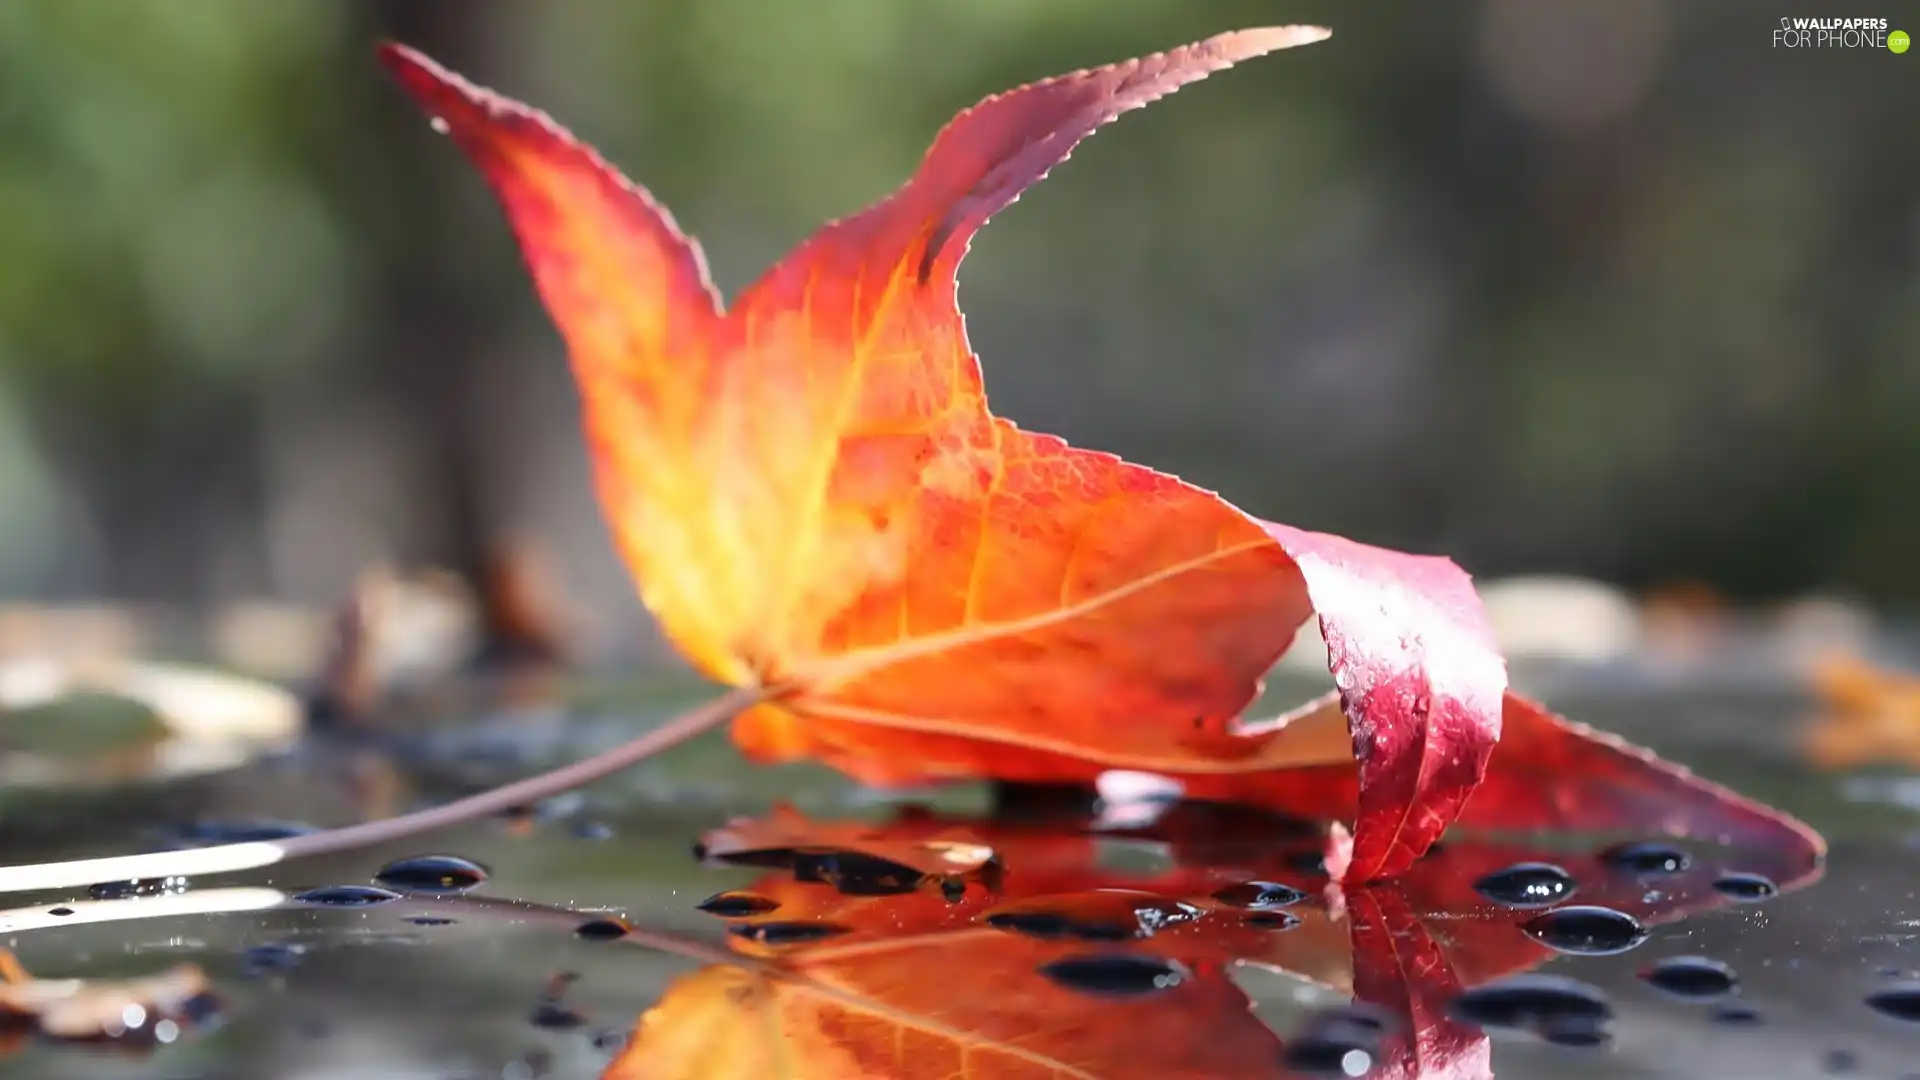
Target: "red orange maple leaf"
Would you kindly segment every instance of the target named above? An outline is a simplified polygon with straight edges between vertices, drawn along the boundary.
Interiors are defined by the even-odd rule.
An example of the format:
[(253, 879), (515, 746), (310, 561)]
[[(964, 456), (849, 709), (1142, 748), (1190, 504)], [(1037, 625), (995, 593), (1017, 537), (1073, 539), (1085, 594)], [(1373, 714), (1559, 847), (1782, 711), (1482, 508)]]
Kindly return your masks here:
[[(815, 756), (867, 782), (895, 784), (963, 777), (1085, 782), (1112, 768), (1149, 770), (1232, 789), (1284, 790), (1293, 771), (1338, 778), (1337, 806), (1355, 822), (1349, 880), (1401, 873), (1453, 822), (1481, 781), (1501, 732), (1506, 674), (1468, 576), (1452, 563), (1262, 521), (1179, 479), (1018, 427), (991, 414), (956, 300), (956, 272), (974, 232), (1103, 123), (1243, 59), (1326, 38), (1321, 28), (1286, 27), (1233, 32), (1159, 54), (1046, 80), (983, 100), (948, 124), (909, 182), (874, 207), (823, 228), (725, 307), (711, 285), (699, 249), (653, 199), (543, 114), (470, 84), (403, 46), (386, 46), (384, 62), (476, 164), (498, 197), (572, 358), (602, 504), (644, 600), (670, 638), (701, 671), (728, 684), (765, 687), (767, 699), (734, 722), (735, 742), (763, 761)], [(1319, 616), (1339, 704), (1258, 726), (1240, 722), (1263, 677), (1309, 615)]]

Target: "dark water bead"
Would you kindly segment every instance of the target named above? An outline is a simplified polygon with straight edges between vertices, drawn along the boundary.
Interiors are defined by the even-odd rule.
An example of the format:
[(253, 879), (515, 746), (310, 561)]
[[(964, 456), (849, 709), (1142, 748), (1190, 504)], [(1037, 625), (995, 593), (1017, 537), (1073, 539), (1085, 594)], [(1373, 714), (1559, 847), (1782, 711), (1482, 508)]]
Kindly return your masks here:
[(767, 913), (776, 909), (780, 905), (775, 900), (753, 893), (741, 891), (727, 891), (710, 896), (696, 906), (698, 910), (723, 918), (738, 918)]
[(1641, 875), (1658, 875), (1679, 873), (1691, 867), (1691, 858), (1686, 851), (1669, 843), (1654, 841), (1635, 841), (1615, 845), (1600, 851), (1599, 858), (1612, 865)]
[(603, 917), (589, 920), (576, 927), (575, 935), (586, 940), (600, 941), (617, 939), (625, 936), (631, 932), (632, 926), (623, 919), (611, 917)]
[(386, 889), (371, 886), (355, 885), (343, 885), (317, 888), (294, 895), (292, 899), (297, 902), (318, 906), (359, 907), (381, 904), (400, 899), (400, 895)]
[(1708, 1001), (1728, 996), (1738, 988), (1738, 978), (1732, 968), (1722, 962), (1699, 956), (1681, 956), (1662, 959), (1641, 973), (1640, 977), (1650, 985), (1672, 996), (1691, 1000)]
[(992, 927), (1047, 940), (1071, 937), (1078, 937), (1087, 940), (1124, 940), (1133, 936), (1133, 929), (1128, 927), (1090, 927), (1078, 923), (1066, 915), (1054, 912), (1034, 911), (994, 913), (985, 916), (984, 921)]
[(456, 920), (450, 917), (438, 916), (423, 916), (410, 917), (406, 921), (410, 924), (429, 927), (445, 926), (455, 924)]
[(1255, 928), (1279, 931), (1290, 930), (1301, 924), (1300, 917), (1285, 911), (1257, 911), (1249, 914), (1244, 918), (1244, 924)]
[(1542, 862), (1522, 862), (1482, 877), (1473, 887), (1489, 899), (1506, 906), (1521, 908), (1545, 907), (1568, 899), (1577, 891), (1575, 880), (1562, 867)]
[(795, 879), (828, 883), (845, 896), (882, 896), (910, 894), (918, 889), (925, 876), (919, 871), (894, 861), (854, 851), (831, 850), (796, 852), (792, 860)]
[(1736, 1027), (1757, 1025), (1763, 1022), (1762, 1014), (1754, 1007), (1743, 1003), (1733, 1002), (1719, 1006), (1713, 1014), (1712, 1019), (1719, 1024)]
[(1111, 996), (1136, 996), (1169, 990), (1187, 980), (1191, 973), (1183, 964), (1170, 959), (1133, 953), (1108, 953), (1064, 958), (1039, 968), (1042, 975), (1067, 988), (1092, 994)]
[(1599, 906), (1569, 906), (1546, 911), (1522, 924), (1523, 931), (1541, 943), (1560, 952), (1582, 955), (1607, 955), (1630, 950), (1646, 940), (1648, 933), (1640, 921), (1625, 913)]
[(261, 974), (291, 970), (299, 964), (307, 951), (304, 947), (296, 944), (276, 942), (250, 947), (243, 954), (243, 964), (249, 974)]
[(49, 909), (47, 914), (54, 917), (67, 917), (74, 914), (73, 908), (64, 906), (60, 906)]
[(584, 1026), (587, 1020), (582, 1014), (557, 1001), (543, 1000), (536, 1005), (529, 1016), (529, 1023), (536, 1027), (549, 1030), (570, 1030)]
[(594, 1035), (592, 1041), (594, 1049), (603, 1053), (613, 1053), (623, 1048), (627, 1041), (627, 1033), (619, 1030), (604, 1030)]
[(1897, 1020), (1910, 1023), (1920, 1023), (1920, 983), (1903, 983), (1874, 991), (1865, 997), (1865, 1003), (1877, 1012)]
[(484, 866), (459, 856), (435, 854), (410, 857), (390, 862), (376, 873), (375, 880), (383, 885), (407, 892), (438, 894), (455, 894), (470, 891), (486, 881), (489, 873)]
[(1218, 889), (1211, 896), (1222, 903), (1237, 907), (1260, 910), (1284, 907), (1306, 899), (1307, 893), (1299, 889), (1283, 884), (1261, 881), (1250, 881)]
[(1557, 1046), (1576, 1048), (1599, 1048), (1608, 1045), (1612, 1038), (1605, 1020), (1579, 1016), (1561, 1016), (1542, 1020), (1534, 1028), (1536, 1034), (1544, 1041)]
[(964, 879), (958, 878), (944, 878), (939, 885), (939, 890), (943, 898), (950, 904), (958, 904), (964, 901), (967, 887)]
[(850, 932), (847, 927), (825, 922), (792, 922), (772, 921), (752, 923), (735, 923), (728, 926), (728, 933), (753, 941), (775, 946), (813, 942)]
[(1712, 886), (1722, 894), (1738, 902), (1749, 903), (1759, 902), (1770, 898), (1776, 894), (1778, 889), (1774, 882), (1764, 876), (1748, 873), (1730, 873), (1719, 877)]
[(1458, 1019), (1486, 1027), (1522, 1028), (1579, 1017), (1595, 1022), (1611, 1019), (1614, 1013), (1605, 995), (1596, 987), (1567, 977), (1542, 974), (1523, 974), (1508, 977), (1465, 991), (1453, 1000), (1449, 1011)]

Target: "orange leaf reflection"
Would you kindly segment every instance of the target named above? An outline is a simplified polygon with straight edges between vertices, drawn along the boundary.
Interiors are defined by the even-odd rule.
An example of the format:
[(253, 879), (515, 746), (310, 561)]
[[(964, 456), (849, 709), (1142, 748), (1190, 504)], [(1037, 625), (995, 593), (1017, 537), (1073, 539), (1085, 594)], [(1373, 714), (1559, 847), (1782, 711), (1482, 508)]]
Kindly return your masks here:
[[(1475, 882), (1516, 862), (1551, 861), (1572, 875), (1579, 903), (1603, 905), (1655, 924), (1726, 903), (1711, 882), (1731, 868), (1773, 876), (1785, 889), (1812, 880), (1797, 854), (1695, 850), (1689, 867), (1661, 876), (1658, 888), (1600, 854), (1568, 854), (1481, 843), (1448, 843), (1392, 883), (1340, 887), (1315, 865), (1324, 840), (1318, 829), (1250, 810), (1182, 802), (1144, 830), (1095, 833), (1085, 807), (1030, 808), (1023, 818), (970, 819), (908, 809), (886, 824), (814, 822), (787, 810), (764, 822), (733, 822), (705, 844), (709, 855), (771, 868), (745, 890), (755, 911), (726, 921), (735, 963), (713, 964), (679, 979), (643, 1018), (606, 1080), (791, 1077), (797, 1080), (1024, 1080), (1030, 1078), (1286, 1077), (1308, 1047), (1271, 1029), (1230, 974), (1246, 964), (1293, 975), (1353, 997), (1360, 1022), (1344, 1024), (1367, 1075), (1443, 1080), (1491, 1077), (1489, 1044), (1482, 1030), (1447, 1015), (1458, 991), (1534, 966), (1555, 954), (1521, 928), (1541, 910), (1501, 906), (1476, 892)], [(995, 857), (960, 879), (883, 875), (884, 888), (819, 874), (821, 860), (838, 855), (847, 866), (887, 865), (930, 844), (990, 848)]]

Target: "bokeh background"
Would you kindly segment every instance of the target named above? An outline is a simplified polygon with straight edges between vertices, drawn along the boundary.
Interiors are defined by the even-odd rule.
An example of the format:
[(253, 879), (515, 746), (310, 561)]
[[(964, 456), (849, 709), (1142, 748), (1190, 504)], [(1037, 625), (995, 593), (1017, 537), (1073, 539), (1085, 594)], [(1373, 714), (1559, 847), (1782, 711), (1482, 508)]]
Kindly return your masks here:
[(1319, 21), (1336, 27), (1333, 42), (1251, 63), (1109, 128), (984, 233), (963, 273), (962, 295), (998, 410), (1024, 424), (1180, 473), (1267, 517), (1456, 557), (1481, 576), (1566, 570), (1640, 589), (1693, 580), (1745, 600), (1838, 590), (1899, 610), (1920, 603), (1920, 139), (1920, 52), (1773, 49), (1780, 15), (1877, 15), (1920, 34), (1920, 6), (1505, 0), (1433, 5), (1079, 0), (949, 2), (669, 0), (9, 0), (0, 6), (0, 597), (57, 601), (98, 597), (194, 607), (259, 596), (327, 604), (374, 562), (475, 569), (499, 543), (529, 540), (603, 626), (645, 626), (593, 506), (562, 352), (479, 179), (386, 80), (369, 49), (382, 36), (411, 42), (482, 82), (547, 108), (657, 193), (704, 242), (722, 288), (736, 289), (819, 222), (867, 204), (904, 179), (940, 122), (984, 93), (1252, 23)]

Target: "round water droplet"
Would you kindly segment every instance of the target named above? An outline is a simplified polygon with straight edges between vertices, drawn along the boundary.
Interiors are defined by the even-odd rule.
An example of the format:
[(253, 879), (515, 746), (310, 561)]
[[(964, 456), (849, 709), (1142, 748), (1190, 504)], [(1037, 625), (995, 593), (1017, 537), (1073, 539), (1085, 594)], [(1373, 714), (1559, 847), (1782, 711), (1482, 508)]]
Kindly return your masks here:
[(292, 899), (296, 902), (320, 906), (355, 907), (376, 905), (400, 899), (400, 894), (382, 888), (359, 885), (341, 885), (313, 889), (295, 895)]
[(1464, 992), (1454, 999), (1449, 1009), (1456, 1018), (1485, 1027), (1524, 1028), (1579, 1019), (1595, 1022), (1612, 1019), (1613, 1011), (1606, 997), (1597, 987), (1565, 977), (1541, 974), (1522, 974), (1491, 982)]
[(784, 921), (733, 923), (728, 926), (729, 933), (742, 938), (772, 946), (779, 946), (814, 942), (850, 932), (847, 927), (825, 922)]
[(58, 906), (48, 910), (47, 914), (54, 917), (66, 917), (71, 916), (75, 913), (72, 908), (64, 906)]
[(1716, 1023), (1734, 1027), (1758, 1025), (1763, 1019), (1761, 1014), (1755, 1007), (1739, 1002), (1729, 1002), (1718, 1007), (1714, 1012), (1712, 1018)]
[(581, 923), (575, 930), (575, 935), (586, 940), (614, 940), (625, 936), (632, 931), (631, 925), (623, 919), (615, 917), (600, 917)]
[(1284, 884), (1262, 881), (1249, 881), (1217, 890), (1211, 895), (1223, 904), (1257, 910), (1283, 907), (1297, 903), (1308, 896), (1304, 891)]
[(1171, 959), (1131, 953), (1108, 953), (1064, 958), (1039, 968), (1042, 975), (1067, 988), (1092, 994), (1116, 996), (1135, 996), (1169, 990), (1187, 980), (1191, 973), (1184, 965)]
[(1680, 873), (1690, 867), (1691, 859), (1686, 851), (1672, 844), (1658, 841), (1634, 841), (1614, 845), (1601, 851), (1598, 856), (1601, 860), (1621, 869), (1645, 876), (1663, 875)]
[(1625, 913), (1599, 906), (1575, 905), (1546, 911), (1522, 924), (1522, 929), (1537, 941), (1560, 952), (1583, 955), (1607, 955), (1630, 950), (1646, 940), (1648, 933), (1638, 920)]
[(1774, 882), (1762, 875), (1747, 873), (1728, 873), (1715, 880), (1713, 884), (1714, 889), (1733, 900), (1743, 903), (1757, 903), (1777, 895), (1778, 889)]
[(1731, 995), (1738, 988), (1738, 979), (1732, 968), (1722, 962), (1699, 956), (1681, 956), (1662, 959), (1639, 974), (1651, 986), (1677, 998), (1698, 1001), (1712, 1001)]
[(383, 885), (405, 892), (445, 895), (463, 893), (474, 889), (487, 880), (488, 870), (476, 862), (456, 856), (431, 854), (405, 858), (391, 862), (378, 871), (374, 880)]
[(1864, 1002), (1871, 1008), (1885, 1016), (1908, 1023), (1920, 1023), (1920, 983), (1902, 983), (1877, 990), (1867, 996)]
[(721, 918), (739, 918), (766, 913), (774, 910), (779, 906), (778, 902), (760, 895), (743, 891), (727, 891), (711, 896), (697, 905), (697, 909)]
[(1569, 899), (1577, 890), (1575, 880), (1560, 866), (1542, 862), (1522, 862), (1487, 875), (1475, 883), (1475, 889), (1487, 898), (1504, 905), (1519, 908), (1545, 907)]

